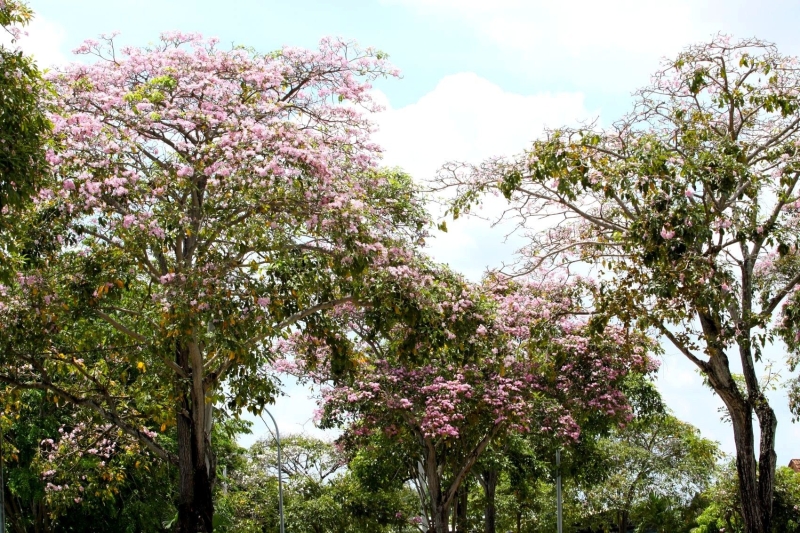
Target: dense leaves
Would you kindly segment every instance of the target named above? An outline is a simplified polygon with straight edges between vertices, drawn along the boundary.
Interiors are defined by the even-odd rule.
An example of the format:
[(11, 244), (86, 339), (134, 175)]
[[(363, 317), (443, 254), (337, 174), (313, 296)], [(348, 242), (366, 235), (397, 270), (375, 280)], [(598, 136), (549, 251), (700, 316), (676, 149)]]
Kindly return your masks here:
[[(344, 454), (331, 443), (301, 435), (289, 435), (282, 438), (282, 455), (286, 530), (304, 533), (358, 533), (416, 531), (410, 520), (416, 516), (417, 503), (409, 489), (401, 484), (376, 488), (364, 484), (355, 470), (348, 470)], [(220, 513), (225, 516), (222, 531), (251, 532), (278, 532), (277, 457), (276, 441), (271, 440), (255, 442), (231, 472), (220, 500)]]
[(15, 0), (8, 0), (0, 3), (0, 31), (11, 34), (11, 43), (9, 47), (0, 45), (0, 229), (3, 233), (3, 241), (0, 245), (0, 279), (7, 279), (9, 267), (20, 259), (16, 241), (9, 232), (14, 226), (12, 212), (27, 205), (46, 176), (45, 144), (50, 125), (46, 118), (43, 100), (46, 90), (46, 85), (33, 59), (16, 47), (25, 26), (31, 21), (32, 13), (25, 3)]
[(105, 530), (122, 531), (161, 531), (163, 526), (174, 514), (175, 469), (138, 449), (137, 445), (114, 428), (91, 429), (92, 415), (77, 409), (56, 406), (46, 394), (36, 391), (19, 394), (15, 408), (0, 419), (4, 436), (3, 449), (7, 529), (19, 533), (28, 532)]
[[(601, 442), (598, 448), (598, 455), (607, 458), (609, 471), (606, 478), (586, 492), (586, 505), (590, 512), (595, 515), (594, 523), (616, 525), (619, 531), (626, 531), (629, 524), (653, 521), (653, 514), (660, 516), (662, 521), (670, 515), (670, 508), (679, 510), (688, 506), (710, 482), (719, 453), (717, 444), (701, 437), (698, 430), (667, 413), (638, 418), (611, 437)], [(673, 531), (665, 528), (668, 524), (653, 524), (660, 531)]]

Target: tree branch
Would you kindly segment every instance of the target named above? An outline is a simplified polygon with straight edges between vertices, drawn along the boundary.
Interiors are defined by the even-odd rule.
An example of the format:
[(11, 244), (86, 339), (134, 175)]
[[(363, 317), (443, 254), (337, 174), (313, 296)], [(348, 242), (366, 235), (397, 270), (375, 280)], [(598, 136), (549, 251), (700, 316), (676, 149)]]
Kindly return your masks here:
[(109, 315), (98, 309), (93, 310), (99, 317), (105, 321), (115, 329), (120, 332), (138, 341), (143, 342), (147, 341), (148, 338), (134, 331), (116, 320)]
[(82, 398), (57, 387), (51, 383), (42, 382), (32, 383), (26, 383), (18, 381), (8, 376), (0, 374), (0, 381), (15, 387), (30, 390), (39, 390), (52, 393), (74, 405), (88, 408), (93, 410), (106, 420), (112, 423), (130, 436), (135, 438), (158, 457), (174, 465), (178, 465), (178, 457), (162, 447), (151, 438), (125, 421), (116, 413), (103, 407), (94, 400), (87, 398)]

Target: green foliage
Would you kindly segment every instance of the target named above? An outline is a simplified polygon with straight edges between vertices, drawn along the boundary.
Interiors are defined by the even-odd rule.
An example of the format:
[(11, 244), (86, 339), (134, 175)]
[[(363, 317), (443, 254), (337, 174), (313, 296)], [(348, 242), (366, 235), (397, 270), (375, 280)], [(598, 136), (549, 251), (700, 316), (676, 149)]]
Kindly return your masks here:
[(31, 197), (46, 178), (48, 167), (45, 156), (45, 145), (51, 123), (46, 119), (42, 97), (47, 89), (39, 71), (32, 59), (13, 47), (18, 33), (32, 19), (32, 12), (25, 3), (17, 0), (8, 0), (0, 4), (0, 31), (12, 34), (12, 48), (0, 45), (0, 231), (4, 240), (0, 246), (0, 281), (9, 279), (11, 266), (18, 263), (24, 255), (20, 252), (14, 231), (15, 223), (14, 212), (26, 206)]
[[(742, 533), (744, 529), (740, 508), (738, 480), (734, 462), (732, 460), (722, 468), (716, 483), (705, 492), (703, 496), (709, 502), (697, 520), (698, 527), (691, 529), (691, 533)], [(787, 467), (779, 467), (776, 471), (776, 479), (773, 506), (773, 516), (772, 533), (800, 533), (800, 474)]]
[[(284, 498), (286, 530), (302, 533), (372, 533), (406, 531), (407, 520), (415, 514), (417, 503), (413, 494), (400, 483), (383, 484), (374, 480), (369, 486), (363, 483), (358, 473), (365, 474), (363, 469), (348, 470), (343, 457), (331, 443), (300, 435), (290, 435), (282, 438)], [(274, 441), (259, 441), (250, 448), (235, 469), (229, 471), (228, 483), (218, 496), (218, 513), (221, 517), (219, 531), (278, 533), (278, 501), (277, 456)]]
[[(45, 85), (33, 60), (18, 50), (0, 46), (0, 207), (21, 207), (35, 190), (46, 171), (44, 144), (49, 127), (41, 100)], [(0, 31), (8, 31), (14, 37), (19, 28), (28, 24), (32, 17), (32, 12), (25, 3), (17, 0), (7, 0), (0, 5)], [(4, 226), (8, 221), (4, 215), (0, 220)]]
[(719, 453), (717, 444), (701, 437), (698, 429), (665, 413), (638, 418), (601, 443), (598, 450), (608, 463), (608, 474), (603, 481), (587, 490), (586, 500), (595, 517), (593, 521), (598, 525), (615, 525), (631, 523), (660, 522), (678, 524), (683, 521), (682, 511), (710, 482)]
[[(97, 447), (100, 439), (116, 440), (116, 433), (96, 433), (86, 447), (73, 447), (61, 442), (80, 420), (86, 420), (86, 413), (76, 409), (58, 408), (49, 396), (39, 390), (15, 394), (16, 400), (0, 421), (3, 426), (5, 475), (8, 525), (15, 531), (51, 532), (116, 531), (122, 532), (163, 531), (162, 525), (173, 513), (175, 470), (144, 455), (127, 453), (121, 445), (116, 452), (102, 460), (88, 450)], [(46, 443), (50, 440), (67, 452), (49, 457), (52, 447)]]

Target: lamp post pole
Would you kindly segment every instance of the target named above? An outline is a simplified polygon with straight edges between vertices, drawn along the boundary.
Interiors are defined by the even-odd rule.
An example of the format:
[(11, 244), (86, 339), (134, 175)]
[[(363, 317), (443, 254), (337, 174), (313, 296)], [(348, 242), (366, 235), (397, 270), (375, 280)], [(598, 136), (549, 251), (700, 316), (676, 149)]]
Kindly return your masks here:
[[(275, 428), (275, 432), (277, 445), (278, 480), (279, 486), (279, 509), (280, 533), (285, 533), (284, 526), (283, 494), (282, 477), (281, 445), (279, 431), (277, 423), (269, 410), (264, 409), (272, 421)], [(267, 425), (266, 421), (263, 418), (263, 416), (259, 415), (263, 422)], [(0, 533), (4, 533), (1, 530)]]
[(563, 511), (562, 506), (561, 473), (560, 466), (560, 450), (556, 449), (556, 466), (557, 470), (556, 485), (557, 513), (557, 533), (562, 533), (563, 529), (562, 519), (562, 515)]
[(5, 533), (5, 493), (4, 472), (3, 449), (3, 434), (2, 427), (0, 427), (0, 533)]

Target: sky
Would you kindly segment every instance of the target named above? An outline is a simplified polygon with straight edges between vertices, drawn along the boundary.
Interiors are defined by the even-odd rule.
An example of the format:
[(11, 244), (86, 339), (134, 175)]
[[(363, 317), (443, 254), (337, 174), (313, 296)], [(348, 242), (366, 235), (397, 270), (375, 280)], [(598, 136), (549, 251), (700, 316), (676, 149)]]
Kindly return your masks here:
[[(118, 30), (120, 42), (140, 46), (156, 40), (160, 32), (171, 30), (194, 31), (219, 38), (221, 43), (244, 44), (265, 52), (287, 45), (313, 48), (321, 37), (333, 34), (385, 51), (404, 76), (375, 83), (375, 98), (384, 104), (386, 110), (375, 117), (380, 129), (375, 138), (385, 149), (385, 164), (401, 166), (419, 180), (431, 177), (442, 163), (453, 160), (478, 162), (487, 157), (519, 153), (547, 127), (573, 124), (586, 119), (608, 125), (625, 112), (632, 102), (631, 92), (647, 83), (664, 57), (673, 57), (686, 45), (706, 41), (719, 32), (738, 38), (757, 37), (776, 43), (784, 54), (800, 55), (800, 35), (795, 28), (800, 16), (800, 2), (785, 0), (670, 0), (543, 1), (535, 0), (282, 0), (29, 0), (37, 15), (22, 46), (44, 67), (74, 60), (70, 52), (85, 39)], [(734, 453), (732, 427), (720, 421), (720, 400), (704, 385), (688, 360), (667, 348), (657, 381), (666, 403), (678, 417), (699, 427), (705, 437), (718, 441), (726, 453)], [(475, 280), (485, 270), (513, 260), (514, 250), (523, 242), (519, 236), (506, 237), (508, 228), (492, 228), (482, 219), (463, 219), (449, 224), (449, 233), (436, 235), (428, 252)], [(314, 402), (306, 389), (288, 381), (283, 395), (271, 409), (283, 434), (301, 432), (324, 434), (311, 423)], [(800, 424), (792, 424), (785, 393), (778, 389), (770, 395), (778, 416), (777, 452), (779, 465), (800, 456)], [(246, 445), (267, 433), (257, 420), (253, 435), (240, 440)], [(771, 351), (779, 360), (780, 349)]]

